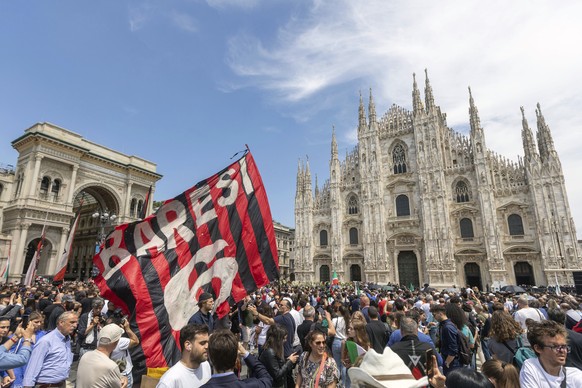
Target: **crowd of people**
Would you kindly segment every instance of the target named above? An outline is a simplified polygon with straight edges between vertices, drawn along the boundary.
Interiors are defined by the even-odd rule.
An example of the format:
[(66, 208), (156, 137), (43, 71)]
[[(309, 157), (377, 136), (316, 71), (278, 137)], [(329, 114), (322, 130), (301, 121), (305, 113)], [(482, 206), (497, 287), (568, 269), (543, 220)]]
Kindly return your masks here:
[[(198, 310), (179, 332), (180, 358), (162, 375), (156, 386), (161, 388), (246, 386), (259, 388), (412, 387), (464, 387), (526, 388), (535, 387), (582, 387), (582, 300), (570, 293), (533, 292), (517, 294), (486, 292), (471, 288), (443, 291), (426, 286), (416, 290), (394, 287), (368, 288), (363, 283), (359, 290), (352, 285), (309, 285), (274, 284), (256, 291), (231, 307), (230, 314), (216, 317), (214, 296), (206, 291), (198, 296)], [(132, 387), (138, 384), (145, 365), (133, 365), (131, 352), (140, 342), (124, 312), (102, 297), (92, 282), (68, 282), (57, 286), (41, 282), (32, 287), (8, 285), (0, 289), (0, 375), (2, 387)]]

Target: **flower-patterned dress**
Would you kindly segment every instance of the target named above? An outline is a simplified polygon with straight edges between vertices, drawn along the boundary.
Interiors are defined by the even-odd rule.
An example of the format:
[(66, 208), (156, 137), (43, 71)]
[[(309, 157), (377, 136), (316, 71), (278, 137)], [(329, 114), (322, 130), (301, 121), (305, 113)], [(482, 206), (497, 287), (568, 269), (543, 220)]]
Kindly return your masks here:
[[(309, 359), (309, 352), (303, 352), (299, 360), (297, 373), (301, 375), (302, 381), (300, 388), (315, 388), (315, 379), (321, 362), (315, 363)], [(324, 388), (333, 383), (339, 383), (339, 371), (335, 361), (332, 356), (328, 356), (324, 364), (324, 369), (320, 375), (319, 388)]]

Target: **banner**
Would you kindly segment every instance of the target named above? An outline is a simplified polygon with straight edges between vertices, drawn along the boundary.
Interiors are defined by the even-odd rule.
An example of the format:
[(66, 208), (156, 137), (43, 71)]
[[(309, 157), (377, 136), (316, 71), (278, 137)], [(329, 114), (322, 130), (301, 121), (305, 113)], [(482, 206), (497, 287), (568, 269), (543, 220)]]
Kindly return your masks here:
[(151, 194), (152, 190), (152, 186), (150, 185), (143, 204), (138, 216), (138, 218), (143, 219), (145, 219), (147, 215), (148, 211)]
[(141, 338), (140, 348), (145, 356), (147, 368), (170, 366), (180, 358), (179, 344), (179, 331), (198, 309), (197, 300), (202, 292), (210, 292), (215, 298), (215, 308), (220, 318), (229, 313), (230, 305), (242, 300), (248, 293), (277, 279), (279, 275), (277, 251), (271, 215), (264, 186), (251, 154), (247, 152), (243, 157), (223, 170), (163, 204), (154, 214), (141, 221), (118, 226), (106, 237), (104, 246), (94, 258), (94, 263), (101, 272), (95, 279), (103, 296), (130, 314), (131, 326)]

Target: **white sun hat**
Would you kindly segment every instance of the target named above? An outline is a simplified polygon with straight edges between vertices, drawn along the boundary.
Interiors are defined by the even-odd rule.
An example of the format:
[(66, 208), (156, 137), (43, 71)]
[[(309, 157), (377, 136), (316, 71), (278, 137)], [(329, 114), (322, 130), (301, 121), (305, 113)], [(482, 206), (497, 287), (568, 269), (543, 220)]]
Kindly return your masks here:
[(383, 354), (378, 354), (375, 350), (371, 349), (366, 353), (359, 367), (351, 367), (348, 372), (351, 381), (352, 387), (357, 387), (361, 386), (383, 388), (416, 388), (428, 386), (428, 379), (426, 376), (418, 380), (415, 379), (410, 370), (405, 364), (399, 356), (388, 347), (385, 347)]

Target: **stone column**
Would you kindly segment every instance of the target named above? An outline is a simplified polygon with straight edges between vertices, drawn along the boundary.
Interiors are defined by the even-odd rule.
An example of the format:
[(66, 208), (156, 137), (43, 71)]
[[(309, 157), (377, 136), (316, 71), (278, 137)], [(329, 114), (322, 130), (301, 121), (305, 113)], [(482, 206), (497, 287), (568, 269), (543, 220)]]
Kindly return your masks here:
[(125, 207), (124, 205), (123, 213), (118, 215), (118, 216), (129, 217), (130, 215), (130, 210), (131, 192), (133, 183), (128, 181), (127, 185), (127, 189), (125, 201)]
[(71, 204), (71, 206), (73, 206), (73, 202), (74, 198), (73, 198), (75, 187), (76, 179), (79, 166), (75, 164), (74, 166), (73, 164), (73, 169), (71, 178), (70, 183), (69, 191), (67, 200), (67, 204)]
[(27, 239), (28, 231), (31, 225), (30, 223), (23, 223), (21, 227), (20, 235), (18, 241), (18, 245), (14, 262), (14, 268), (12, 273), (15, 274), (20, 280), (23, 269), (25, 259), (26, 251), (26, 243)]
[(29, 197), (33, 197), (35, 193), (36, 188), (36, 184), (38, 180), (39, 170), (40, 170), (40, 166), (43, 156), (37, 154), (35, 158), (34, 173), (33, 171), (32, 180), (28, 183), (30, 184), (29, 191)]

